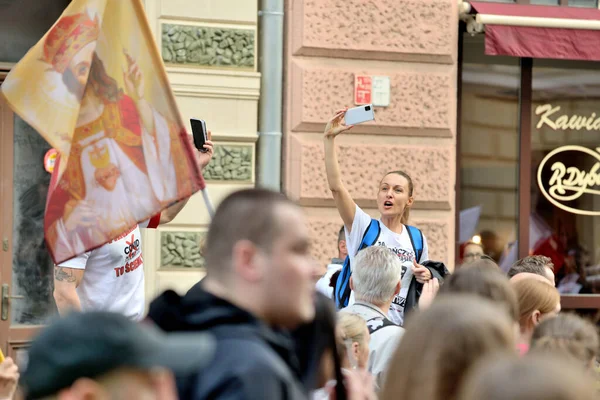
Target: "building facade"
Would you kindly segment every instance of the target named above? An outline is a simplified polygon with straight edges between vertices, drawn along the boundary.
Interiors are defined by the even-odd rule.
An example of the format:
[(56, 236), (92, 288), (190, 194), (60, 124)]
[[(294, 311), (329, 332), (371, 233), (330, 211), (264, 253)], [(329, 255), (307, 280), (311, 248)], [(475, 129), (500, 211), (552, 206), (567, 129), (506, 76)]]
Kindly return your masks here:
[(415, 203), (411, 211), (411, 223), (422, 229), (428, 240), (431, 258), (447, 262), (454, 260), (456, 147), (458, 19), (457, 2), (449, 0), (379, 1), (366, 5), (362, 0), (286, 1), (286, 26), (284, 140), (284, 191), (305, 207), (310, 223), (315, 255), (322, 264), (337, 255), (336, 242), (341, 220), (333, 203), (326, 179), (322, 136), (325, 124), (337, 109), (355, 105), (355, 80), (356, 76), (389, 78), (389, 105), (375, 108), (375, 121), (357, 126), (336, 139), (344, 183), (357, 203), (373, 216), (378, 215), (375, 200), (379, 183), (385, 172), (402, 169), (413, 177)]
[[(445, 262), (452, 270), (459, 260), (461, 236), (480, 235), (489, 254), (504, 266), (526, 254), (549, 254), (562, 271), (559, 278), (575, 279), (569, 293), (594, 295), (600, 260), (595, 238), (600, 231), (595, 162), (599, 128), (597, 61), (592, 50), (580, 49), (578, 61), (553, 60), (557, 55), (507, 54), (486, 47), (496, 25), (489, 23), (489, 14), (508, 26), (522, 26), (523, 8), (501, 8), (491, 14), (477, 4), (447, 0), (383, 0), (367, 3), (361, 0), (288, 0), (284, 5), (283, 114), (281, 165), (281, 190), (305, 208), (312, 235), (314, 257), (323, 265), (336, 255), (337, 232), (342, 225), (326, 182), (322, 129), (337, 108), (372, 102), (375, 106), (375, 121), (357, 126), (336, 140), (344, 183), (357, 203), (374, 217), (378, 214), (375, 201), (379, 181), (387, 171), (404, 170), (412, 176), (415, 186), (410, 223), (422, 229), (428, 240), (431, 259)], [(258, 123), (261, 94), (260, 56), (269, 50), (259, 48), (260, 27), (259, 0), (144, 0), (144, 4), (152, 32), (158, 44), (182, 117), (205, 119), (216, 143), (215, 157), (205, 171), (209, 195), (214, 205), (232, 191), (255, 186), (259, 180)], [(0, 101), (0, 217), (2, 305), (0, 327), (3, 349), (11, 354), (26, 346), (28, 339), (52, 312), (52, 265), (43, 250), (42, 219), (49, 176), (43, 169), (43, 157), (49, 145)], [(148, 300), (168, 288), (183, 292), (203, 277), (202, 245), (210, 219), (200, 195), (195, 195), (174, 222), (142, 234)], [(30, 0), (0, 2), (0, 81), (25, 52), (42, 37), (70, 1)], [(544, 14), (567, 15), (554, 29), (576, 30), (582, 20), (600, 20), (597, 0), (530, 0), (550, 7), (526, 8), (535, 26), (545, 26)], [(461, 210), (475, 210), (476, 219), (460, 219)], [(589, 302), (584, 304), (576, 297), (571, 308), (591, 307)], [(600, 32), (593, 21), (586, 24), (589, 32)], [(563, 165), (565, 174), (553, 178), (553, 171)]]

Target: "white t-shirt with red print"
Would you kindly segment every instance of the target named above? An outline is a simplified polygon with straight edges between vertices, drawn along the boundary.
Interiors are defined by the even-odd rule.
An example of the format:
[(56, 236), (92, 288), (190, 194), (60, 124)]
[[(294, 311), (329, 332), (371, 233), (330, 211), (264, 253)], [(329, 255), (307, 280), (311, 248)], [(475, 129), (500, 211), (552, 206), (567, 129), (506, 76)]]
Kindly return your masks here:
[(157, 228), (159, 216), (136, 226), (132, 229), (124, 233), (114, 240), (96, 249), (73, 258), (59, 265), (61, 267), (85, 270), (82, 280), (77, 288), (77, 293), (79, 297), (83, 311), (108, 311), (118, 313), (136, 321), (141, 320), (144, 314), (145, 304), (144, 274), (140, 227)]
[[(411, 268), (415, 259), (415, 253), (407, 230), (404, 225), (400, 235), (388, 229), (384, 224), (380, 222), (380, 234), (375, 245), (387, 247), (399, 257), (402, 263), (401, 291), (394, 299), (391, 305), (387, 316), (395, 323), (402, 326), (404, 321), (404, 309), (408, 292), (413, 275)], [(345, 229), (347, 247), (350, 258), (350, 262), (351, 268), (354, 264), (354, 260), (363, 237), (371, 221), (372, 217), (362, 210), (360, 207), (356, 206), (355, 216), (353, 222), (352, 229), (350, 233)], [(421, 257), (417, 262), (421, 263), (428, 260), (428, 247), (426, 238), (423, 235), (423, 249)], [(352, 293), (350, 298), (349, 305), (354, 303), (354, 293)]]

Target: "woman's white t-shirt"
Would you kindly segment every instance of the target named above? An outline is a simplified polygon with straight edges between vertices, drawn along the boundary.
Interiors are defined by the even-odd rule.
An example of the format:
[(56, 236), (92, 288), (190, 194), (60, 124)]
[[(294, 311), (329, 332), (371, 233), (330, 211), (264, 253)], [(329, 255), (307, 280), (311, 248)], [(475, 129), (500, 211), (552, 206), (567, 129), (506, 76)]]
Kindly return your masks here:
[[(396, 324), (403, 325), (405, 304), (408, 291), (413, 275), (412, 270), (413, 262), (415, 255), (412, 244), (407, 230), (404, 225), (400, 234), (391, 231), (384, 224), (380, 222), (381, 231), (379, 236), (375, 245), (387, 247), (399, 257), (402, 263), (401, 292), (394, 298), (387, 316)], [(371, 221), (372, 217), (366, 214), (357, 204), (351, 232), (349, 232), (345, 229), (347, 247), (350, 261), (351, 268), (354, 264), (354, 260), (363, 237)], [(428, 260), (428, 246), (425, 236), (423, 236), (423, 249), (421, 257), (417, 262), (421, 263)], [(352, 293), (349, 304), (354, 303), (354, 294)]]

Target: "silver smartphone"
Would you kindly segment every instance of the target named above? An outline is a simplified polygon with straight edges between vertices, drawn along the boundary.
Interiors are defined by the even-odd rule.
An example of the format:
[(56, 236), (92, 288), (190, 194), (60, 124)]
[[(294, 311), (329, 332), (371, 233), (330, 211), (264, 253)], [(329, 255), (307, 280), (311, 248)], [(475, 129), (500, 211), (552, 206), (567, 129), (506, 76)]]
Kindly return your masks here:
[(345, 114), (345, 125), (354, 125), (359, 124), (365, 122), (374, 120), (374, 112), (372, 104), (369, 104), (361, 106), (352, 108), (347, 110)]

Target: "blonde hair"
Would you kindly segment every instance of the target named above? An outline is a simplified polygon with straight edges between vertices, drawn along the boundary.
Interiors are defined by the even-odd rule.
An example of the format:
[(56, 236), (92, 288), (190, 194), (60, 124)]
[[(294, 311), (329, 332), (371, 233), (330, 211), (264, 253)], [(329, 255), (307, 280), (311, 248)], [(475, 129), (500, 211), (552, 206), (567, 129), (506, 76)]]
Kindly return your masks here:
[(388, 367), (388, 372), (380, 400), (454, 400), (463, 379), (469, 368), (483, 357), (498, 352), (514, 352), (515, 342), (513, 323), (506, 312), (489, 301), (478, 296), (461, 294), (459, 295), (446, 295), (443, 300), (434, 302), (429, 309), (416, 313), (408, 323), (406, 331)]
[(581, 365), (589, 367), (591, 362), (598, 356), (599, 344), (598, 332), (595, 326), (590, 322), (574, 314), (563, 314), (554, 318), (546, 320), (536, 327), (532, 337), (532, 351), (537, 352), (544, 352), (563, 355), (570, 357), (581, 363)]
[(542, 399), (547, 400), (592, 400), (597, 398), (593, 380), (589, 373), (585, 373), (584, 369), (568, 360), (562, 359), (555, 356), (537, 354), (529, 355), (522, 357), (511, 356), (495, 357), (489, 357), (472, 369), (466, 379), (461, 389), (459, 400), (503, 400), (507, 399), (516, 400)]
[(477, 295), (492, 301), (498, 306), (505, 309), (514, 322), (519, 322), (519, 306), (516, 294), (507, 277), (496, 267), (490, 268), (487, 263), (491, 263), (490, 261), (482, 260), (478, 260), (471, 266), (460, 269), (446, 279), (445, 280), (439, 291), (439, 295), (452, 294), (466, 294)]
[(359, 315), (347, 312), (340, 312), (338, 315), (338, 320), (337, 324), (340, 332), (340, 338), (345, 345), (349, 341), (353, 343), (356, 342), (361, 346), (369, 346), (366, 342), (366, 336), (367, 326), (365, 320), (361, 317)]
[(534, 279), (524, 279), (513, 283), (513, 287), (515, 290), (519, 304), (520, 315), (519, 322), (522, 328), (527, 325), (532, 313), (537, 310), (543, 315), (551, 312), (555, 310), (560, 301), (560, 295), (557, 289), (546, 282), (539, 281)]

